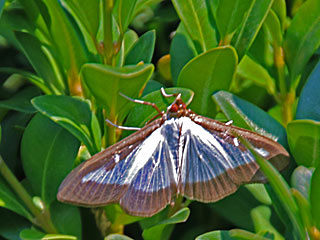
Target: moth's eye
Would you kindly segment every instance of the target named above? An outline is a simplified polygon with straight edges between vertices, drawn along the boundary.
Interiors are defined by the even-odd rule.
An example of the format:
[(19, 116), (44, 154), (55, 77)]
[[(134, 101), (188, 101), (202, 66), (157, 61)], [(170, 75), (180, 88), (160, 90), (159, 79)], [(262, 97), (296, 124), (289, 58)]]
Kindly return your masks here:
[(177, 104), (174, 104), (172, 105), (170, 110), (173, 112), (177, 112), (179, 108)]

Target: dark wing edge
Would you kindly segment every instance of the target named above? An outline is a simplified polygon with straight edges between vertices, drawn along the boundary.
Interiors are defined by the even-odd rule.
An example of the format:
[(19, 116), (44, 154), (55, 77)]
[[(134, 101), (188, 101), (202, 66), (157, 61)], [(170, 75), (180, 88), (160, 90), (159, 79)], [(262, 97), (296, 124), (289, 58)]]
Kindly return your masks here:
[[(233, 132), (249, 141), (254, 147), (258, 154), (264, 158), (270, 161), (273, 166), (279, 171), (283, 170), (289, 165), (290, 159), (290, 155), (282, 145), (274, 140), (262, 135), (245, 129), (230, 125), (227, 125), (221, 122), (212, 119), (197, 115), (195, 115), (192, 120), (206, 129), (212, 132), (217, 132), (224, 136), (227, 136), (232, 140), (237, 137), (233, 135)], [(243, 183), (266, 183), (267, 180), (260, 168), (255, 174), (250, 181)], [(269, 153), (267, 156), (262, 153), (264, 152)]]
[(249, 182), (256, 173), (259, 168), (253, 157), (249, 151), (243, 151), (237, 147), (233, 146), (232, 143), (227, 142), (215, 132), (210, 131), (199, 124), (187, 118), (182, 120), (181, 141), (183, 158), (181, 169), (181, 179), (179, 183), (178, 190), (179, 194), (183, 195), (190, 199), (205, 202), (215, 202), (235, 192), (241, 184)]
[[(161, 126), (163, 119), (157, 119), (138, 131), (106, 149), (96, 154), (86, 161), (82, 163), (74, 169), (69, 174), (63, 181), (60, 186), (58, 191), (57, 198), (59, 201), (76, 205), (89, 207), (102, 206), (111, 203), (117, 203), (128, 187), (128, 185), (113, 184), (112, 186), (109, 184), (105, 185), (87, 181), (88, 182), (83, 182), (84, 177), (91, 173), (96, 172), (98, 175), (101, 168), (101, 173), (114, 169), (117, 164), (121, 162), (144, 141), (144, 139), (150, 135), (154, 131)], [(104, 194), (100, 194), (102, 189)]]
[(149, 124), (144, 128), (105, 150), (95, 155), (90, 159), (80, 165), (70, 173), (61, 185), (57, 196), (60, 201), (86, 207), (93, 207), (102, 206), (112, 203), (118, 203), (128, 214), (143, 217), (149, 217), (165, 208), (172, 200), (176, 194), (176, 186), (173, 182), (173, 174), (168, 155), (170, 150), (166, 142), (159, 139), (162, 128), (162, 120), (160, 119)]

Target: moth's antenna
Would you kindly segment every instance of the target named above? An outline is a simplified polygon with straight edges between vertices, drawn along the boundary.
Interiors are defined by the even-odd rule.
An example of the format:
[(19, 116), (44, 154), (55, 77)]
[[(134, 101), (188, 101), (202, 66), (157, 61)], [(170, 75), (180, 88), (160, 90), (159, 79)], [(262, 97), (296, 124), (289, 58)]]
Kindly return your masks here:
[(155, 103), (153, 103), (137, 99), (134, 99), (127, 96), (120, 92), (119, 91), (119, 95), (125, 98), (130, 101), (132, 101), (132, 102), (141, 104), (146, 105), (152, 106), (159, 114), (163, 115), (163, 113), (158, 107)]
[(162, 96), (167, 98), (170, 97), (177, 97), (180, 93), (179, 94), (177, 93), (170, 94), (166, 93), (163, 87), (160, 89), (162, 95), (164, 95)]

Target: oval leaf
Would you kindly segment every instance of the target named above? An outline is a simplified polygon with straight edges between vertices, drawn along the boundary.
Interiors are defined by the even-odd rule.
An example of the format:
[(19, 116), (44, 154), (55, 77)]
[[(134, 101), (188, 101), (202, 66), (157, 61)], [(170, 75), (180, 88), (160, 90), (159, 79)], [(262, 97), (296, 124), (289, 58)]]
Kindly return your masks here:
[(190, 212), (189, 208), (184, 208), (182, 209), (181, 209), (169, 218), (159, 222), (156, 225), (146, 229), (143, 231), (142, 235), (145, 240), (156, 240), (167, 239), (166, 235), (172, 231), (165, 231), (165, 228), (169, 225), (185, 222), (188, 218), (190, 214)]
[(48, 117), (52, 120), (66, 129), (70, 132), (86, 145), (88, 149), (91, 154), (95, 154), (101, 150), (101, 136), (100, 127), (97, 119), (95, 115), (91, 112), (89, 102), (80, 98), (75, 97), (47, 95), (34, 98), (32, 102), (36, 109)]
[(220, 1), (218, 7), (216, 15), (216, 20), (220, 35), (222, 41), (223, 40), (229, 35), (233, 36), (232, 35), (236, 29), (241, 23), (242, 22), (246, 12), (247, 12), (250, 7), (252, 0), (231, 0), (227, 1)]
[(43, 239), (48, 240), (54, 240), (58, 239), (69, 240), (76, 240), (78, 239), (74, 236), (58, 234), (46, 234), (42, 232), (38, 231), (34, 229), (26, 229), (20, 232), (20, 238), (23, 240), (39, 240)]
[(254, 105), (246, 101), (241, 99), (230, 93), (223, 91), (219, 91), (212, 96), (214, 101), (218, 104), (222, 111), (228, 119), (232, 120), (234, 124), (238, 126), (258, 133), (274, 139), (286, 147), (287, 145), (286, 132), (283, 126), (269, 115), (261, 109)]
[(287, 30), (286, 35), (284, 41), (284, 45), (285, 55), (288, 66), (290, 73), (291, 84), (294, 84), (294, 82), (298, 76), (302, 71), (310, 58), (315, 51), (320, 45), (320, 0), (307, 0), (298, 11), (294, 17), (292, 22)]
[(182, 70), (179, 76), (177, 86), (182, 87), (189, 88), (193, 90), (195, 94), (194, 99), (189, 107), (199, 114), (214, 117), (216, 108), (214, 102), (212, 102), (211, 95), (218, 90), (228, 90), (235, 73), (237, 61), (237, 57), (234, 48), (229, 46), (225, 47), (218, 47), (204, 53), (191, 60)]
[(311, 205), (311, 209), (312, 215), (318, 229), (320, 229), (320, 201), (319, 203), (320, 195), (320, 169), (318, 166), (314, 172), (312, 176), (311, 182), (310, 201)]
[(155, 30), (151, 30), (142, 35), (134, 44), (130, 49), (125, 57), (125, 65), (133, 65), (137, 64), (142, 61), (144, 63), (150, 63), (153, 55), (155, 44), (155, 39), (156, 35), (155, 34)]
[(0, 107), (12, 110), (28, 113), (32, 113), (36, 112), (36, 110), (32, 105), (30, 101), (36, 96), (40, 95), (40, 92), (38, 88), (34, 87), (28, 87), (24, 89), (23, 89), (17, 93), (9, 99), (4, 100), (0, 101)]
[(307, 82), (304, 87), (301, 93), (297, 107), (296, 115), (296, 119), (311, 119), (315, 120), (320, 121), (320, 94), (319, 96), (320, 88), (320, 60), (308, 78)]
[(234, 46), (236, 49), (240, 60), (250, 47), (259, 31), (272, 5), (273, 0), (253, 0), (251, 4), (249, 9), (247, 10), (247, 14), (239, 30), (234, 38), (233, 37)]
[(34, 193), (39, 196), (48, 204), (55, 200), (59, 185), (72, 167), (79, 148), (79, 141), (66, 130), (56, 124), (46, 117), (38, 113), (30, 122), (25, 131), (22, 139), (21, 148), (21, 153), (22, 161), (25, 173), (32, 186)]
[(197, 52), (194, 45), (183, 24), (181, 23), (180, 23), (177, 29), (174, 37), (171, 44), (170, 49), (170, 53), (171, 59), (170, 63), (171, 67), (171, 72), (174, 83), (177, 83), (178, 77), (180, 72), (186, 63), (197, 55)]
[[(125, 98), (119, 95), (120, 92), (125, 95), (134, 98), (138, 97), (140, 91), (146, 84), (153, 72), (154, 68), (152, 64), (148, 64), (136, 66), (128, 66), (120, 68), (117, 68), (105, 65), (93, 64), (85, 64), (82, 69), (81, 73), (83, 80), (90, 90), (99, 105), (103, 106), (107, 111), (107, 116), (111, 119), (116, 119), (119, 114), (120, 110), (124, 111), (123, 109), (128, 102)], [(123, 113), (124, 116), (129, 111), (126, 108), (126, 113)]]
[(320, 162), (320, 123), (312, 120), (296, 120), (289, 123), (287, 127), (288, 136), (288, 140), (291, 152), (294, 157), (296, 161), (299, 165), (303, 165), (307, 167), (318, 167)]
[[(30, 213), (18, 198), (17, 196), (11, 189), (8, 185), (6, 181), (3, 179), (1, 175), (0, 176), (0, 207), (6, 208), (20, 215), (25, 217), (30, 220), (34, 217), (30, 214)], [(2, 159), (0, 159), (0, 168), (2, 167), (1, 164)], [(1, 174), (1, 169), (0, 172)]]
[(186, 5), (186, 0), (172, 0), (173, 4), (178, 14), (181, 21), (184, 25), (196, 48), (198, 53), (204, 52), (216, 46), (217, 44), (216, 35), (216, 31), (210, 18), (214, 14), (210, 12), (210, 8), (206, 0), (188, 0)]
[(80, 212), (78, 207), (65, 204), (55, 201), (51, 204), (50, 209), (50, 215), (54, 224), (57, 228), (59, 233), (64, 234), (75, 236), (76, 236), (76, 239), (81, 240), (82, 230), (82, 226)]

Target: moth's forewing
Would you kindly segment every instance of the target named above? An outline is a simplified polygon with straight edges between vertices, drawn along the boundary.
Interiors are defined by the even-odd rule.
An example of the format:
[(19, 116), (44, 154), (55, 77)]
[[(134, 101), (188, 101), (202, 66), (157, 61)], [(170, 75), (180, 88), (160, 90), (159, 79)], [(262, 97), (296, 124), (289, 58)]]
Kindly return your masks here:
[[(128, 137), (97, 154), (74, 169), (64, 180), (60, 186), (57, 197), (59, 201), (70, 203), (83, 206), (88, 206), (92, 207), (105, 205), (109, 203), (118, 202), (125, 192), (127, 191), (129, 184), (127, 183), (122, 184), (121, 178), (125, 175), (125, 172), (131, 170), (129, 169), (130, 161), (126, 162), (127, 166), (122, 163), (125, 158), (136, 149), (138, 145), (142, 143), (144, 139), (161, 126), (163, 119), (158, 119), (139, 130)], [(112, 171), (116, 167), (120, 170), (116, 173), (113, 171), (111, 175), (105, 174)], [(118, 166), (123, 164), (122, 169)], [(151, 208), (150, 211), (154, 211)]]
[[(218, 121), (212, 119), (197, 115), (192, 120), (207, 129), (214, 134), (221, 136), (227, 142), (234, 145), (239, 144), (239, 149), (243, 151), (249, 151), (242, 144), (237, 141), (237, 136), (241, 136), (250, 142), (254, 147), (257, 152), (264, 158), (268, 160), (273, 164), (276, 169), (280, 171), (284, 169), (289, 163), (289, 154), (282, 145), (275, 141), (269, 138), (251, 131), (241, 128), (235, 126), (227, 125)], [(248, 183), (267, 182), (265, 177), (258, 167), (258, 169), (254, 175), (251, 177), (248, 171), (248, 177), (249, 181), (244, 181), (241, 183)], [(233, 133), (237, 133), (235, 137)], [(257, 165), (256, 163), (251, 165)]]

